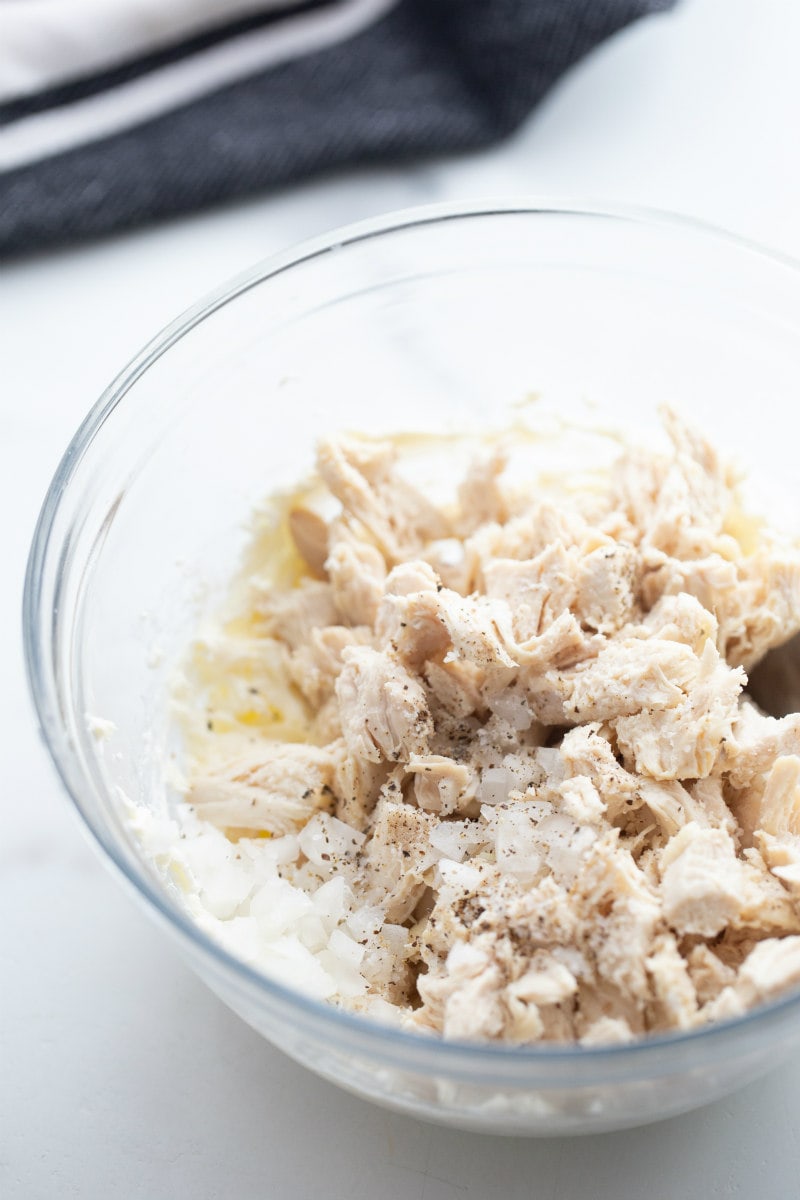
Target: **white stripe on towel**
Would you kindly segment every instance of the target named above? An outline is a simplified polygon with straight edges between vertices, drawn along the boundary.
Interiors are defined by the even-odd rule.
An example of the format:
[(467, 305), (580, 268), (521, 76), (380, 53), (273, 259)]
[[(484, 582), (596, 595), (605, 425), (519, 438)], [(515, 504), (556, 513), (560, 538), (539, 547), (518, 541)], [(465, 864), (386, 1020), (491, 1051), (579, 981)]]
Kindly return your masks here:
[(19, 119), (0, 128), (0, 172), (16, 168), (126, 130), (279, 63), (295, 59), (347, 39), (381, 18), (399, 0), (343, 0), (332, 7), (288, 17), (285, 22), (248, 32), (91, 97)]
[(256, 12), (291, 6), (292, 0), (12, 0), (0, 1), (0, 103), (27, 96), (107, 70), (185, 40), (214, 25), (228, 23)]

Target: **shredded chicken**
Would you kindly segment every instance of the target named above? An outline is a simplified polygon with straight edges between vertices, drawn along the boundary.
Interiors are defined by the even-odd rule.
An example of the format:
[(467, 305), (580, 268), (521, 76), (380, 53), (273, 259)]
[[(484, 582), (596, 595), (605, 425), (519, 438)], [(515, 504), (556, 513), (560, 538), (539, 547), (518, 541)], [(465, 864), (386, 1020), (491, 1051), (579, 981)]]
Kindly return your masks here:
[[(628, 448), (592, 495), (551, 494), (543, 481), (520, 492), (505, 480), (508, 456), (501, 448), (474, 463), (448, 503), (437, 505), (404, 477), (400, 455), (391, 442), (329, 441), (319, 449), (316, 494), (324, 483), (338, 508), (286, 510), (301, 569), (293, 585), (269, 584), (268, 563), (254, 576), (244, 608), (218, 641), (239, 639), (240, 649), (216, 658), (229, 674), (214, 683), (214, 719), (195, 721), (186, 802), (231, 839), (272, 838), (284, 887), (296, 892), (300, 943), (335, 981), (317, 989), (339, 1003), (450, 1037), (521, 1041), (617, 1041), (733, 1016), (800, 983), (800, 713), (774, 721), (746, 698), (747, 670), (800, 629), (800, 551), (741, 513), (735, 474), (701, 436), (667, 413), (665, 452)], [(220, 716), (224, 697), (260, 696), (272, 687), (278, 716), (271, 728), (266, 707)], [(247, 915), (265, 910), (265, 901), (251, 898)], [(335, 900), (338, 926), (323, 923)], [(259, 660), (242, 647), (267, 646)], [(209, 703), (209, 670), (199, 683)]]

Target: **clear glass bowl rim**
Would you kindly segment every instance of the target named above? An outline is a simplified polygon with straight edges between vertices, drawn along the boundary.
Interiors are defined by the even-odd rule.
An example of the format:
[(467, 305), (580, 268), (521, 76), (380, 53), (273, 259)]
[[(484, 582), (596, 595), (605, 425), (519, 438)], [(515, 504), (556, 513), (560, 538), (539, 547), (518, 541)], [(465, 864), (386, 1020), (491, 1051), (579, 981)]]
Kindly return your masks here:
[(742, 1016), (684, 1032), (657, 1035), (628, 1043), (595, 1046), (563, 1045), (532, 1046), (459, 1041), (408, 1032), (312, 999), (264, 975), (233, 955), (206, 934), (141, 871), (132, 870), (103, 829), (94, 824), (84, 810), (69, 768), (72, 752), (58, 719), (59, 678), (50, 654), (44, 652), (53, 628), (52, 614), (42, 611), (42, 581), (62, 547), (53, 544), (53, 525), (79, 463), (87, 455), (97, 434), (144, 372), (176, 342), (212, 314), (252, 288), (323, 254), (346, 252), (349, 246), (423, 226), (496, 217), (594, 219), (650, 228), (718, 244), (796, 274), (800, 289), (800, 260), (696, 218), (658, 209), (541, 195), (513, 199), (415, 206), (344, 226), (266, 258), (219, 286), (171, 322), (139, 352), (100, 396), (78, 428), (59, 463), (45, 497), (34, 532), (26, 570), (22, 609), (23, 643), (28, 682), (42, 738), (63, 785), (92, 843), (157, 919), (252, 994), (253, 989), (282, 1006), (291, 1007), (303, 1023), (324, 1028), (357, 1047), (360, 1054), (372, 1054), (389, 1062), (402, 1062), (422, 1054), (428, 1073), (453, 1068), (459, 1076), (494, 1068), (501, 1074), (514, 1063), (514, 1083), (522, 1082), (518, 1071), (527, 1064), (532, 1070), (569, 1062), (633, 1068), (652, 1068), (660, 1050), (708, 1049), (740, 1031), (753, 1035), (779, 1017), (800, 1016), (800, 992), (768, 1003)]

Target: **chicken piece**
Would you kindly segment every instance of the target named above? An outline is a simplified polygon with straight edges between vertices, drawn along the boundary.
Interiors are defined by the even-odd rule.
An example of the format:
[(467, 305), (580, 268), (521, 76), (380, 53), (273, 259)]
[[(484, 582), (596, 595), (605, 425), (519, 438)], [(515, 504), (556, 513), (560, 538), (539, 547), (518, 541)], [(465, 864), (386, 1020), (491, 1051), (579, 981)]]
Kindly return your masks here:
[(607, 812), (607, 805), (590, 779), (584, 776), (578, 776), (563, 781), (558, 787), (558, 792), (561, 798), (559, 809), (578, 825), (587, 825), (600, 824)]
[(634, 609), (634, 582), (637, 566), (637, 553), (634, 547), (616, 544), (602, 535), (595, 535), (590, 549), (554, 542), (532, 559), (495, 558), (483, 564), (483, 573), (486, 595), (507, 601), (512, 613), (512, 627), (515, 639), (524, 642), (542, 633), (557, 619), (570, 611), (577, 619), (578, 625), (606, 635), (617, 631), (632, 617)]
[(672, 455), (660, 457), (639, 450), (625, 454), (615, 470), (620, 508), (642, 532), (642, 545), (656, 548), (677, 559), (695, 559), (722, 549), (729, 550), (733, 540), (724, 534), (725, 517), (733, 502), (736, 479), (731, 471), (722, 463), (708, 442), (678, 419), (674, 412), (666, 409), (662, 414), (665, 427), (672, 444)]
[(435, 861), (437, 856), (430, 839), (437, 822), (436, 818), (415, 807), (382, 796), (377, 802), (362, 859), (364, 886), (363, 898), (366, 905), (380, 905), (388, 922), (399, 925), (410, 917), (426, 890), (425, 874)]
[(452, 537), (429, 542), (424, 551), (424, 560), (429, 565), (443, 585), (465, 596), (477, 590), (477, 585), (480, 568), (480, 557), (475, 546), (456, 537)]
[(574, 974), (549, 951), (537, 950), (530, 958), (523, 974), (507, 987), (507, 995), (544, 1007), (566, 1001), (578, 991), (578, 982)]
[(443, 861), (438, 866), (442, 877), (435, 905), (427, 924), (422, 959), (431, 970), (446, 956), (453, 942), (482, 934), (510, 937), (512, 945), (529, 954), (542, 947), (574, 946), (577, 930), (576, 918), (566, 890), (552, 878), (546, 878), (532, 888), (503, 873), (497, 865), (480, 860), (459, 864)]
[(661, 405), (660, 416), (665, 430), (672, 444), (677, 458), (687, 460), (700, 469), (718, 491), (726, 505), (740, 480), (734, 467), (720, 457), (719, 453), (703, 434), (680, 416), (676, 410), (669, 405)]
[(504, 448), (496, 447), (488, 457), (478, 459), (472, 463), (458, 489), (458, 501), (459, 507), (458, 530), (462, 538), (489, 522), (504, 524), (509, 518), (508, 500), (500, 484), (500, 479), (508, 463), (508, 454)]
[(582, 982), (575, 1000), (575, 1032), (582, 1044), (588, 1045), (628, 1041), (646, 1032), (644, 1000), (634, 997), (604, 980), (594, 977)]
[(712, 612), (705, 608), (696, 597), (683, 592), (661, 597), (649, 611), (643, 623), (650, 636), (669, 641), (674, 641), (689, 646), (696, 656), (701, 656), (707, 641), (717, 643), (718, 623)]
[(688, 456), (680, 455), (669, 466), (659, 489), (658, 496), (644, 531), (643, 543), (679, 559), (695, 559), (716, 551), (723, 542), (724, 513), (729, 505), (729, 497), (717, 481), (704, 472), (700, 466)]
[(710, 773), (725, 738), (729, 737), (737, 712), (738, 697), (745, 680), (742, 671), (730, 671), (708, 640), (699, 658), (688, 646), (661, 638), (623, 638), (613, 641), (591, 662), (564, 674), (571, 687), (565, 710), (575, 723), (611, 720), (621, 749), (638, 773), (659, 779), (704, 777)]
[[(569, 693), (569, 685), (558, 669), (540, 671), (538, 667), (522, 666), (518, 678), (524, 688), (527, 703), (536, 720), (543, 726), (561, 727), (573, 724), (566, 710), (566, 703)], [(543, 637), (550, 641), (553, 632), (560, 624), (560, 618)], [(565, 619), (571, 623), (575, 621), (571, 614), (566, 614)], [(544, 653), (549, 654), (551, 649), (549, 644), (546, 649), (542, 648)], [(572, 641), (572, 632), (566, 634)], [(520, 654), (519, 647), (516, 654)]]
[(570, 723), (570, 716), (566, 708), (566, 701), (570, 695), (568, 678), (560, 673), (590, 660), (604, 647), (604, 638), (584, 632), (577, 618), (570, 612), (563, 612), (539, 635), (517, 643), (505, 633), (505, 643), (510, 654), (524, 669), (523, 676), (525, 684), (540, 711), (544, 713), (548, 703), (556, 706), (556, 720), (549, 722), (543, 714), (540, 718), (545, 723)]
[(350, 646), (369, 643), (371, 632), (366, 625), (354, 630), (338, 625), (331, 625), (327, 627), (311, 629), (307, 640), (288, 655), (288, 674), (313, 708), (318, 711), (333, 695), (336, 680), (342, 668), (344, 650)]
[(332, 589), (329, 583), (304, 578), (297, 587), (282, 593), (272, 588), (254, 599), (254, 613), (262, 633), (280, 639), (293, 651), (306, 643), (314, 629), (320, 629), (340, 623)]
[(478, 777), (473, 769), (450, 758), (438, 754), (418, 755), (412, 754), (406, 766), (407, 772), (413, 776), (415, 799), (419, 807), (442, 817), (465, 812), (472, 807), (478, 784)]
[(580, 1038), (580, 1043), (585, 1046), (606, 1045), (629, 1042), (633, 1038), (634, 1034), (630, 1026), (624, 1019), (605, 1016), (601, 1016), (592, 1022), (585, 1025), (585, 1030)]
[(479, 717), (467, 717), (462, 719), (449, 716), (445, 711), (432, 703), (431, 708), (435, 716), (435, 729), (429, 745), (429, 753), (445, 756), (459, 762), (467, 763), (478, 768), (480, 764), (475, 758), (474, 747), (477, 731), (481, 728)]
[(572, 729), (565, 734), (560, 749), (560, 755), (571, 778), (585, 777), (592, 783), (606, 808), (609, 821), (614, 821), (629, 815), (644, 803), (638, 780), (619, 764), (607, 739), (602, 733), (598, 722)]
[(342, 654), (343, 666), (336, 683), (343, 733), (349, 752), (359, 758), (374, 762), (386, 759), (393, 762), (406, 761), (414, 754), (426, 754), (433, 728), (424, 689), (417, 679), (408, 673), (400, 662), (388, 653), (363, 646), (346, 647)]
[[(625, 513), (621, 512), (616, 505), (614, 497), (607, 493), (600, 498), (598, 511), (593, 514), (591, 518), (592, 525), (597, 534), (607, 537), (618, 543), (623, 543), (636, 549), (638, 558), (638, 566), (637, 575), (641, 583), (641, 555), (639, 546), (640, 532), (632, 523)], [(637, 594), (639, 589), (637, 585)]]
[(330, 549), (325, 561), (325, 570), (331, 584), (334, 602), (343, 620), (351, 626), (374, 625), (386, 578), (386, 566), (383, 557), (376, 547), (355, 537), (342, 520), (333, 524)]
[(796, 900), (800, 898), (800, 837), (785, 834), (778, 838), (763, 831), (757, 831), (754, 841), (765, 863), (770, 871)]
[[(524, 561), (496, 558), (485, 563), (483, 571), (487, 596), (508, 606), (510, 621), (501, 626), (507, 648), (513, 659), (528, 668), (526, 675), (534, 692), (538, 692), (536, 676), (551, 668), (571, 666), (596, 653), (602, 643), (585, 632), (578, 617), (570, 610), (579, 604), (579, 584), (587, 582), (580, 573), (590, 559), (583, 559), (574, 547), (568, 551), (559, 542), (532, 559)], [(556, 680), (556, 691), (561, 694)]]
[(548, 598), (548, 589), (541, 579), (541, 572), (537, 569), (536, 560), (523, 561), (495, 558), (483, 564), (483, 571), (485, 594), (491, 599), (499, 599), (507, 603), (511, 612), (511, 627), (515, 639), (526, 639), (537, 635), (543, 622), (545, 605)]
[(691, 798), (693, 804), (692, 817), (701, 824), (722, 827), (731, 835), (737, 834), (738, 830), (737, 820), (726, 803), (722, 779), (711, 776), (706, 778), (687, 782), (684, 786)]
[(484, 597), (464, 598), (454, 592), (444, 589), (437, 594), (440, 618), (449, 635), (452, 659), (473, 664), (484, 676), (484, 694), (498, 693), (512, 681), (517, 664), (507, 651), (498, 631), (498, 622), (508, 621), (508, 608)]
[(779, 838), (786, 834), (800, 837), (800, 756), (780, 756), (775, 760), (767, 777), (765, 790), (761, 801), (758, 828)]
[(628, 850), (619, 844), (616, 831), (610, 831), (596, 840), (588, 852), (581, 872), (572, 890), (573, 904), (581, 924), (579, 944), (593, 960), (598, 977), (626, 994), (636, 1003), (644, 1004), (650, 994), (645, 963), (652, 950), (654, 935), (661, 916), (658, 897)]
[(334, 777), (335, 759), (329, 749), (299, 744), (271, 742), (265, 740), (231, 760), (195, 767), (186, 799), (203, 819), (223, 829), (264, 831), (277, 835), (288, 833), (303, 825), (315, 811), (332, 807), (334, 798), (331, 786)]
[(800, 755), (800, 714), (793, 714), (777, 720), (762, 713), (744, 696), (740, 703), (736, 720), (722, 760), (718, 769), (735, 789), (746, 789), (769, 770), (776, 758), (783, 756)]
[(568, 1041), (574, 1038), (573, 1022), (567, 1008), (571, 1008), (571, 997), (578, 991), (578, 983), (571, 971), (548, 951), (536, 951), (523, 974), (505, 987), (503, 997), (506, 1020), (504, 1035), (510, 1041), (530, 1041), (539, 1038), (549, 1041)]
[[(443, 970), (419, 977), (417, 986), (426, 1020), (430, 1027), (441, 1031), (446, 1037), (470, 1039), (492, 1039), (502, 1035), (506, 1022), (502, 992), (504, 980), (499, 966), (487, 949), (473, 943), (456, 943), (450, 951)], [(533, 1029), (539, 1031), (542, 1025), (538, 1021)]]
[(657, 1029), (687, 1029), (695, 1025), (698, 1007), (695, 988), (686, 963), (679, 950), (673, 934), (665, 933), (655, 938), (653, 951), (644, 962), (652, 982), (654, 1001), (654, 1014), (649, 1027)]
[(289, 511), (287, 519), (290, 533), (299, 553), (314, 576), (319, 579), (326, 579), (325, 561), (328, 555), (328, 542), (329, 532), (328, 525), (320, 515), (312, 510), (303, 506), (296, 506)]
[[(478, 919), (487, 915), (484, 900), (492, 896), (494, 909), (502, 903), (508, 889), (501, 886), (502, 875), (498, 868), (481, 860), (469, 863), (457, 863), (443, 859), (438, 865), (439, 877), (435, 904), (425, 923), (421, 945), (421, 957), (429, 971), (442, 964), (454, 942), (467, 940)], [(482, 926), (474, 932), (486, 932), (486, 927)]]
[(755, 946), (740, 967), (734, 984), (727, 986), (702, 1011), (709, 1020), (726, 1020), (745, 1013), (747, 1009), (775, 998), (788, 989), (800, 985), (800, 937), (769, 937)]
[(698, 660), (689, 648), (677, 643), (656, 638), (646, 639), (634, 637), (611, 641), (594, 660), (570, 673), (571, 689), (566, 708), (575, 723), (603, 721), (635, 714), (648, 710), (676, 707), (685, 701), (687, 691), (698, 675)]
[(384, 588), (386, 596), (400, 597), (416, 595), (421, 592), (435, 592), (440, 590), (440, 580), (430, 565), (425, 560), (417, 559), (400, 564), (393, 569), (386, 578)]
[(734, 1020), (743, 1015), (746, 1010), (746, 1005), (744, 1000), (737, 992), (734, 986), (726, 986), (716, 997), (704, 1005), (700, 1011), (700, 1020), (708, 1023)]
[(317, 466), (320, 475), (332, 493), (341, 503), (345, 512), (356, 518), (368, 530), (387, 559), (394, 563), (415, 557), (427, 542), (448, 536), (449, 531), (443, 515), (419, 492), (395, 471), (396, 451), (389, 443), (363, 443), (341, 439), (322, 443), (318, 451)]
[[(387, 785), (387, 776), (391, 784), (392, 778), (387, 764), (383, 761), (375, 762), (350, 753), (343, 739), (336, 746), (336, 762), (333, 786), (337, 802), (336, 807), (337, 816), (360, 831), (365, 829), (383, 787)], [(393, 791), (399, 790), (399, 783), (394, 783)]]
[(474, 549), (481, 561), (486, 562), (494, 558), (523, 560), (532, 560), (555, 545), (567, 548), (584, 544), (591, 535), (586, 520), (574, 507), (547, 499), (537, 499), (524, 512), (512, 517), (503, 525), (494, 523), (486, 525), (467, 540), (467, 546)]
[(735, 812), (747, 836), (753, 840), (771, 873), (794, 897), (800, 897), (800, 756), (777, 756), (768, 772), (736, 801)]
[[(543, 948), (550, 942), (569, 941), (574, 935), (574, 925), (564, 891), (550, 879), (532, 889), (523, 889), (517, 881), (502, 877), (491, 864), (472, 861), (471, 865), (441, 862), (442, 881), (435, 905), (421, 934), (422, 957), (428, 971), (418, 978), (418, 990), (424, 1006), (416, 1015), (416, 1024), (454, 1036), (457, 1028), (464, 1037), (469, 1027), (483, 1037), (570, 1039), (573, 1035), (571, 1019), (557, 1007), (564, 1000), (569, 1000), (578, 985), (568, 965)], [(466, 962), (475, 966), (466, 976), (462, 968)], [(574, 952), (571, 961), (582, 959)]]
[(569, 551), (559, 542), (550, 545), (535, 557), (524, 561), (498, 558), (485, 563), (483, 569), (486, 595), (504, 601), (510, 608), (512, 615), (511, 624), (515, 638), (523, 641), (539, 634), (561, 614), (571, 609), (577, 596), (576, 576), (579, 556), (573, 548)]
[(789, 892), (783, 885), (783, 881), (771, 871), (760, 850), (754, 847), (743, 850), (742, 858), (742, 875), (741, 904), (738, 916), (731, 924), (732, 929), (751, 930), (759, 934), (800, 933), (800, 916)]
[(689, 822), (695, 823), (700, 827), (707, 827), (710, 823), (704, 807), (696, 801), (688, 789), (675, 780), (659, 781), (642, 778), (638, 786), (639, 795), (647, 810), (658, 824), (660, 830), (669, 839)]
[(328, 745), (342, 738), (342, 730), (338, 704), (335, 694), (331, 692), (312, 716), (308, 726), (307, 740), (317, 745)]
[(543, 1014), (535, 1003), (515, 995), (511, 989), (513, 985), (505, 989), (502, 997), (503, 1011), (505, 1020), (501, 1038), (511, 1043), (529, 1044), (533, 1042), (547, 1040), (563, 1040), (551, 1033), (543, 1018)]
[[(381, 606), (376, 629), (380, 638), (389, 640), (402, 660), (417, 669), (428, 659), (445, 655), (445, 660), (472, 664), (482, 674), (482, 689), (489, 694), (499, 692), (512, 681), (517, 665), (506, 650), (498, 628), (498, 622), (509, 624), (508, 608), (500, 602), (480, 596), (466, 598), (439, 585), (402, 595), (387, 594)], [(393, 582), (391, 574), (386, 585)]]
[(632, 447), (624, 449), (614, 466), (611, 483), (611, 505), (615, 512), (621, 514), (630, 527), (636, 531), (637, 544), (641, 542), (644, 532), (652, 521), (659, 492), (666, 476), (667, 460), (665, 456), (654, 454), (641, 447)]
[(771, 938), (759, 942), (749, 954), (739, 970), (734, 988), (745, 1008), (773, 999), (789, 988), (800, 986), (800, 935), (781, 938)]
[(703, 609), (714, 613), (718, 622), (717, 645), (724, 656), (724, 639), (719, 632), (719, 623), (723, 615), (741, 602), (737, 599), (738, 575), (736, 564), (716, 553), (689, 561), (681, 561), (648, 547), (642, 551), (642, 577), (639, 591), (643, 606), (648, 610), (656, 606), (661, 599), (687, 594), (696, 599)]
[(737, 860), (735, 846), (727, 831), (717, 828), (701, 828), (693, 823), (682, 828), (670, 841), (661, 856), (662, 887), (661, 893), (664, 918), (681, 935), (694, 934), (712, 938), (727, 926), (738, 920), (742, 910), (742, 894), (745, 883), (742, 864)]
[(694, 987), (697, 1001), (702, 1006), (716, 999), (720, 992), (735, 981), (736, 973), (734, 969), (725, 963), (704, 943), (697, 943), (690, 951), (686, 958), (690, 978)]
[(642, 775), (657, 779), (702, 779), (711, 774), (726, 743), (731, 737), (738, 710), (739, 695), (746, 680), (741, 668), (730, 670), (709, 639), (700, 658), (694, 657), (694, 677), (681, 682), (683, 694), (679, 702), (620, 718), (612, 722), (625, 763)]
[(424, 666), (423, 677), (430, 690), (432, 701), (446, 713), (457, 719), (468, 717), (484, 704), (480, 693), (481, 673), (472, 663), (461, 661), (445, 661), (441, 662), (429, 661)]
[(750, 669), (772, 648), (782, 644), (800, 630), (800, 565), (795, 554), (787, 554), (769, 546), (762, 546), (755, 553), (743, 558), (739, 555), (732, 561), (715, 552), (695, 561), (681, 561), (648, 549), (644, 554), (645, 572), (640, 590), (644, 605), (650, 607), (663, 597), (684, 593), (693, 595), (704, 608), (714, 612), (718, 623), (717, 648), (729, 664)]
[(635, 596), (639, 564), (638, 552), (633, 546), (608, 539), (594, 549), (580, 557), (575, 575), (576, 593), (573, 609), (584, 627), (607, 636), (617, 632), (633, 620), (636, 611)]
[(389, 644), (409, 668), (419, 671), (427, 660), (442, 657), (449, 644), (447, 631), (441, 619), (438, 598), (439, 581), (427, 563), (416, 561), (395, 569), (387, 577), (384, 597), (380, 604), (375, 627), (377, 637), (381, 643)]
[(723, 652), (728, 661), (749, 670), (772, 648), (783, 644), (800, 631), (800, 560), (796, 554), (781, 553), (770, 547), (760, 549), (739, 565), (736, 594), (739, 604), (719, 617)]

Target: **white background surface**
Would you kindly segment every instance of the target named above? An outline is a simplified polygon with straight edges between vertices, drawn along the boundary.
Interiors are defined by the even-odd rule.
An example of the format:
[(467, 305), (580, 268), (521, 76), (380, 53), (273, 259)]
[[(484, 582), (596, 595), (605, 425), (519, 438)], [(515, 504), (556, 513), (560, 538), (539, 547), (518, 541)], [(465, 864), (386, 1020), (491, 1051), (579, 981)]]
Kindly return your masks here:
[(703, 217), (800, 256), (800, 69), (800, 6), (793, 0), (686, 0), (675, 13), (637, 25), (604, 46), (567, 76), (514, 139), (485, 155), (331, 179), (148, 231), (0, 267), (0, 780), (0, 1195), (6, 1200), (79, 1197), (83, 1200), (183, 1198), (375, 1200), (541, 1200), (702, 1200), (796, 1195), (800, 1152), (800, 1060), (714, 1107), (635, 1132), (573, 1140), (507, 1140), (461, 1134), (387, 1114), (317, 1081), (247, 1029), (190, 975), (93, 855), (68, 807), (37, 739), (24, 682), (18, 630), (23, 568), (38, 505), (66, 442), (100, 390), (147, 338), (203, 292), (265, 254), (337, 225), (415, 202), (547, 192), (651, 204)]

